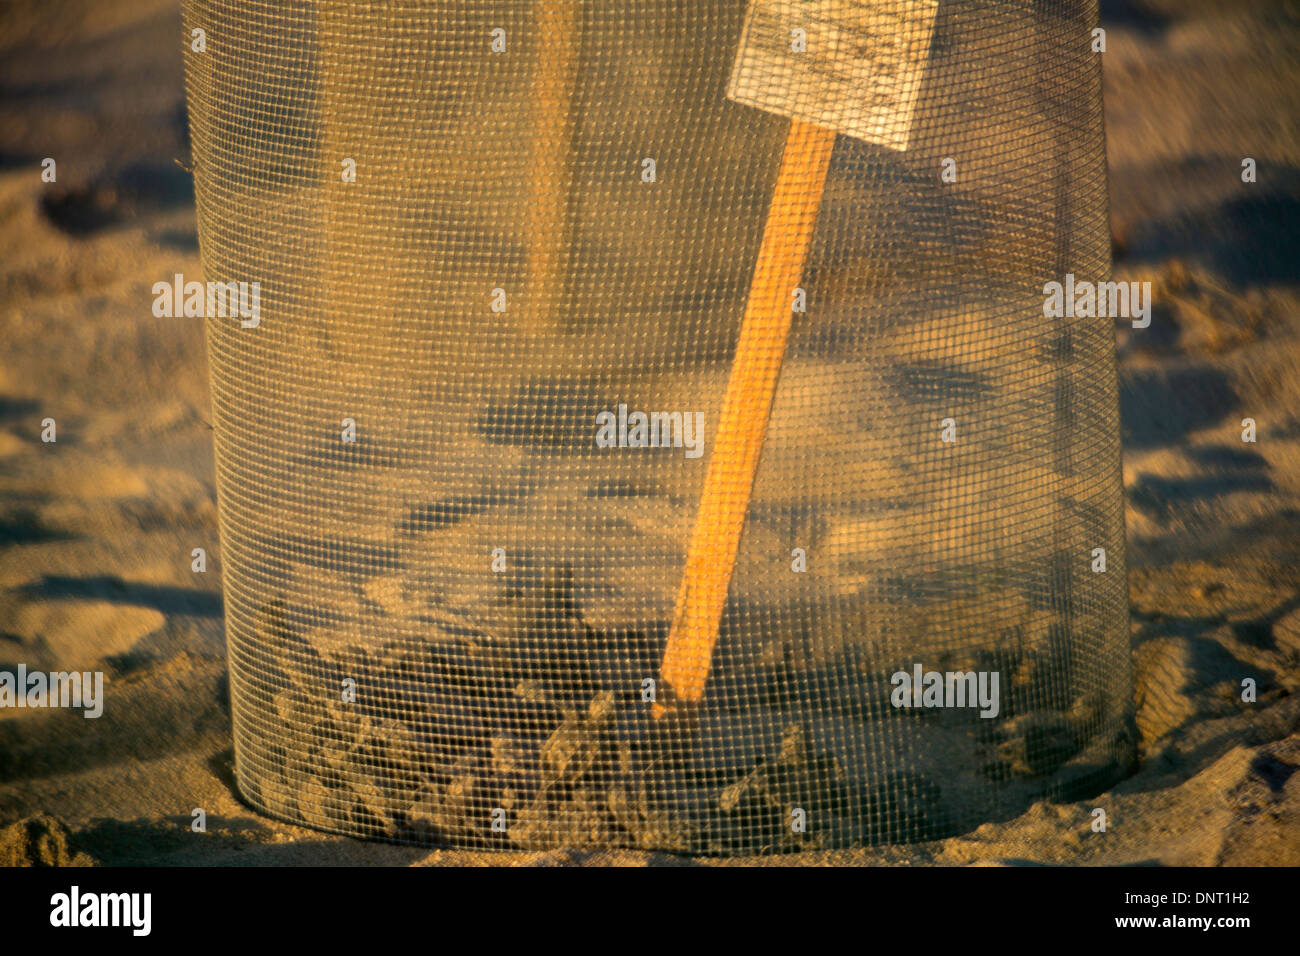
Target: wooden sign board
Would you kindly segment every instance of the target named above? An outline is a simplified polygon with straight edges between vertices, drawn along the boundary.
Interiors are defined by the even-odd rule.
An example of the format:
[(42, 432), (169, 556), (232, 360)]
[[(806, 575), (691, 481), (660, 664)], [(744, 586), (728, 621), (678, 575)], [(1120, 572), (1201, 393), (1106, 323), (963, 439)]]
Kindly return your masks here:
[(726, 95), (735, 102), (829, 128), (854, 138), (899, 150), (906, 150), (914, 122), (914, 112), (932, 39), (938, 0), (751, 0)]

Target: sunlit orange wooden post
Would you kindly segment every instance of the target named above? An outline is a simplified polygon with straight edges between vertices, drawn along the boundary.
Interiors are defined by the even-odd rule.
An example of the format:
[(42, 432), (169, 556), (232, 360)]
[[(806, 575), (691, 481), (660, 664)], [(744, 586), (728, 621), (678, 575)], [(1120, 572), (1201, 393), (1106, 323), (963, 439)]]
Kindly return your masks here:
[(529, 313), (534, 330), (546, 330), (557, 325), (565, 291), (565, 264), (563, 254), (569, 239), (569, 198), (572, 182), (569, 160), (571, 148), (574, 80), (578, 63), (579, 0), (536, 0), (536, 48), (530, 106), (536, 117), (531, 143), (531, 185), (527, 236)]
[[(841, 0), (814, 0), (798, 10), (803, 23), (791, 23), (788, 14), (797, 7), (783, 0), (751, 0), (728, 96), (740, 102), (792, 117), (754, 271), (682, 577), (660, 675), (665, 687), (651, 708), (657, 718), (680, 706), (690, 708), (702, 699), (725, 606), (793, 316), (793, 292), (800, 283), (811, 243), (837, 131), (895, 149), (906, 150), (923, 68), (935, 22), (938, 0), (881, 0), (877, 5)], [(853, 44), (832, 39), (811, 52), (787, 46), (793, 25), (830, 29), (827, 35), (853, 37)], [(809, 68), (808, 57), (819, 60), (817, 71)]]
[[(335, 353), (348, 347), (337, 338), (338, 316), (364, 314), (372, 318), (374, 334), (380, 335), (394, 310), (389, 306), (398, 293), (389, 265), (404, 260), (399, 232), (385, 228), (403, 151), (410, 147), (404, 133), (390, 128), (383, 117), (387, 103), (375, 90), (384, 69), (392, 69), (391, 62), (383, 59), (381, 41), (403, 28), (400, 11), (364, 7), (342, 0), (327, 0), (316, 5), (317, 44), (319, 53), (319, 137), (323, 168), (322, 234), (325, 242), (319, 338), (322, 347)], [(328, 371), (336, 383), (344, 379), (361, 382), (360, 366), (334, 362)], [(344, 161), (355, 164), (345, 179)]]
[[(744, 525), (755, 474), (793, 317), (792, 294), (802, 278), (836, 135), (834, 131), (794, 119), (791, 124), (754, 272), (680, 587), (661, 674), (677, 701), (694, 703), (702, 696)], [(653, 705), (656, 717), (667, 710), (662, 701)]]

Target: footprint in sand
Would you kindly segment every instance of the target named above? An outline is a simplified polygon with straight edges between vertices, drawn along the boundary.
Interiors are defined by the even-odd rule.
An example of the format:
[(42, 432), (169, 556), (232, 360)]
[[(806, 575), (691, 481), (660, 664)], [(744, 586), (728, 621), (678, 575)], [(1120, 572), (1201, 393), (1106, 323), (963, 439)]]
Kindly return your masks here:
[(27, 644), (46, 645), (49, 656), (48, 665), (64, 669), (95, 670), (98, 662), (107, 657), (127, 652), (141, 639), (164, 626), (166, 619), (161, 611), (151, 608), (118, 604), (104, 600), (62, 600), (25, 603), (18, 607), (12, 619), (10, 629)]

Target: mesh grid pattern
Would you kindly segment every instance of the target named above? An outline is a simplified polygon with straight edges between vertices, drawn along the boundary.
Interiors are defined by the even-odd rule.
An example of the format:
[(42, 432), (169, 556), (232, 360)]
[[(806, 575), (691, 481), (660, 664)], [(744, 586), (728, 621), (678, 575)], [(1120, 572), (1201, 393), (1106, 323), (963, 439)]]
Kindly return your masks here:
[[(467, 848), (618, 846), (723, 854), (937, 838), (1021, 812), (1033, 799), (1094, 794), (1123, 774), (1133, 751), (1116, 372), (1110, 319), (1044, 317), (1044, 284), (1053, 278), (1106, 279), (1110, 267), (1099, 59), (1089, 48), (1095, 1), (939, 0), (905, 149), (836, 136), (824, 182), (777, 192), (793, 121), (726, 97), (747, 10), (744, 0), (438, 0), (382, 3), (187, 0), (184, 28), (206, 30), (207, 52), (187, 52), (186, 71), (203, 263), (208, 280), (260, 282), (260, 325), (208, 319), (237, 778), (249, 802), (275, 816), (338, 833)], [(784, 256), (807, 297), (784, 346), (761, 346), (779, 370), (713, 647), (692, 659), (707, 674), (701, 699), (652, 713), (676, 692), (662, 671), (718, 435), (765, 226), (813, 210), (816, 224), (802, 265)], [(893, 706), (891, 676), (923, 670), (999, 674), (999, 713)], [(598, 446), (597, 415), (632, 410), (703, 416), (702, 449)], [(799, 24), (801, 3), (766, 0), (781, 22)]]

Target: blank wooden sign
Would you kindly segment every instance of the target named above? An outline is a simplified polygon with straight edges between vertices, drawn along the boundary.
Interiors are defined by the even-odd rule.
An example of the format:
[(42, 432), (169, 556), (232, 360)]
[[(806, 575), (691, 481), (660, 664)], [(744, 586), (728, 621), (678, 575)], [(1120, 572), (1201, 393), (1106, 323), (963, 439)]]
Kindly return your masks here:
[(913, 123), (913, 113), (924, 73), (938, 4), (937, 0), (751, 0), (727, 95), (736, 102), (833, 129), (845, 135), (898, 150), (906, 150)]

